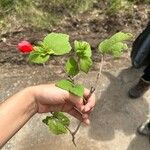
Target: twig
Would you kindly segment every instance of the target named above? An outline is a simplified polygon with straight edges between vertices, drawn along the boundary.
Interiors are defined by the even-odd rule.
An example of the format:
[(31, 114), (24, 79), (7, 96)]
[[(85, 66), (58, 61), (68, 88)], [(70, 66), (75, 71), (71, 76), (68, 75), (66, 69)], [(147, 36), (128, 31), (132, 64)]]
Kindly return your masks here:
[[(71, 134), (72, 136), (72, 141), (75, 146), (76, 146), (75, 140), (75, 136), (79, 129), (82, 123), (82, 121), (80, 121), (77, 127), (73, 133)], [(87, 101), (93, 93), (94, 93), (95, 89), (96, 88), (91, 87), (89, 95), (87, 96), (87, 100), (84, 98), (83, 97), (84, 106), (87, 102)], [(77, 107), (76, 110), (78, 110)], [(82, 111), (81, 114), (83, 114)], [(78, 112), (80, 112), (79, 110)]]
[(75, 147), (76, 147), (75, 139), (74, 132), (73, 132), (66, 126), (65, 125), (66, 128), (70, 133), (72, 137), (72, 141)]
[(75, 146), (76, 146), (75, 140), (75, 136), (79, 129), (82, 123), (82, 121), (80, 121), (80, 122), (75, 130), (72, 134), (72, 141)]
[(94, 86), (96, 91), (97, 87), (98, 83), (97, 85), (99, 78), (100, 78), (102, 74), (102, 70), (104, 61), (104, 55), (101, 54), (101, 61), (99, 65), (99, 71), (96, 78), (96, 79)]

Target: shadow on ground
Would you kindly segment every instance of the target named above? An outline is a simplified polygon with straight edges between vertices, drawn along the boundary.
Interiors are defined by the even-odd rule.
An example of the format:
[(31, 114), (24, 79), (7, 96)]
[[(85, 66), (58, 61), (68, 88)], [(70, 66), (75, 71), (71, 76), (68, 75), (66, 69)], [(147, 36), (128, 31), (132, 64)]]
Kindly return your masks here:
[[(99, 96), (92, 118), (98, 118), (96, 119), (92, 119), (91, 123), (91, 127), (89, 131), (89, 136), (94, 139), (98, 141), (109, 141), (114, 139), (115, 137), (115, 132), (120, 131), (124, 133), (122, 134), (129, 135), (134, 134), (138, 125), (147, 118), (148, 110), (148, 104), (145, 98), (141, 98), (134, 100), (128, 98), (127, 93), (130, 87), (138, 81), (142, 71), (136, 70), (132, 68), (127, 68), (129, 69), (122, 70), (119, 74), (115, 76), (111, 74), (108, 72), (104, 72), (103, 75), (105, 75), (110, 82), (110, 83), (104, 92), (98, 91), (97, 90), (97, 95), (100, 95)], [(143, 149), (139, 147), (139, 145), (143, 145), (148, 144), (147, 140), (146, 140), (141, 137), (137, 135), (133, 140), (130, 145), (129, 144), (128, 150), (139, 150)], [(147, 150), (146, 148), (143, 150)]]
[(149, 141), (147, 137), (143, 137), (143, 136), (136, 135), (136, 136), (131, 142), (127, 149), (128, 150), (143, 150), (141, 149), (145, 150), (149, 150), (150, 149), (150, 145)]

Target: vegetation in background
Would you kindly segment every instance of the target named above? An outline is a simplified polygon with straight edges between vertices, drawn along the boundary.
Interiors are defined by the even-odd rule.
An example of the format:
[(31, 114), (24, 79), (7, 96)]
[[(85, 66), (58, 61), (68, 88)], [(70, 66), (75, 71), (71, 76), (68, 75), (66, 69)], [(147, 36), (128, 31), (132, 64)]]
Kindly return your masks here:
[(132, 6), (131, 2), (130, 2), (126, 0), (110, 0), (106, 3), (108, 4), (107, 13), (110, 14), (114, 14), (118, 12), (125, 11), (131, 8), (131, 4)]
[(106, 3), (106, 9), (104, 9), (108, 14), (109, 15), (120, 12), (126, 13), (133, 5), (134, 4), (138, 4), (142, 3), (142, 4), (146, 3), (150, 3), (150, 0), (43, 0), (45, 1), (37, 0), (0, 0), (0, 29), (7, 29), (7, 28), (11, 29), (12, 27), (16, 27), (21, 25), (26, 26), (30, 26), (44, 28), (50, 27), (56, 23), (65, 16), (68, 15), (72, 16), (73, 15), (89, 10), (93, 8), (93, 4), (98, 3), (101, 5), (101, 3)]
[(88, 10), (92, 5), (93, 1), (91, 0), (44, 0), (45, 1), (37, 0), (1, 0), (0, 3), (0, 28), (4, 27), (8, 26), (7, 27), (11, 26), (11, 24), (16, 24), (16, 25), (20, 23), (23, 24), (30, 26), (39, 27), (47, 27), (54, 24), (61, 18), (65, 15), (69, 14), (70, 15), (75, 13), (76, 12), (82, 12)]

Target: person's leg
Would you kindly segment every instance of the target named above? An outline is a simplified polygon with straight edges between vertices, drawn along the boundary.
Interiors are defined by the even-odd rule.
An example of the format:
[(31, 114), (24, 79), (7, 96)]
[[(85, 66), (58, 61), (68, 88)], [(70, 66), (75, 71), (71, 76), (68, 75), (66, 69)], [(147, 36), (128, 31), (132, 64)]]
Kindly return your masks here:
[[(148, 136), (150, 137), (150, 119), (147, 120), (143, 123), (137, 128), (137, 132), (141, 135)], [(144, 75), (140, 78), (144, 81), (142, 82), (147, 82), (148, 87), (150, 83), (150, 64), (144, 71)]]
[(130, 98), (136, 98), (140, 97), (149, 89), (150, 83), (150, 64), (149, 64), (144, 71), (144, 72), (143, 76), (142, 76), (137, 84), (129, 90), (128, 94)]
[(148, 83), (150, 83), (150, 64), (149, 64), (144, 71), (144, 76), (143, 74), (142, 79)]

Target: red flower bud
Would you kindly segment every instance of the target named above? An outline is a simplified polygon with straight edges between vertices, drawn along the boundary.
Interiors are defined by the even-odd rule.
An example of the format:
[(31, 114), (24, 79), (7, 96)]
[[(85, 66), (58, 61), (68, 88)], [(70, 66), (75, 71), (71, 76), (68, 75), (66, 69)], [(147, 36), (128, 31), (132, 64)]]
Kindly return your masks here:
[(33, 50), (33, 46), (27, 41), (23, 41), (19, 43), (17, 47), (18, 47), (19, 51), (23, 53), (28, 53), (32, 51)]

